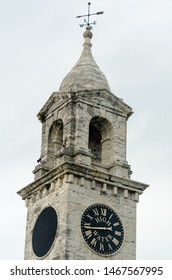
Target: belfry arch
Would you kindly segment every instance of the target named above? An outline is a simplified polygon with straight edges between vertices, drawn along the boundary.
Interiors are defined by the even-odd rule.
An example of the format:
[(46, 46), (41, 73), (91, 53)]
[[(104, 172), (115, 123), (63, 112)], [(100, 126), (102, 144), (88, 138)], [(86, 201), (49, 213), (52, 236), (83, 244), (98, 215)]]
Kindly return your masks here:
[(106, 119), (102, 117), (96, 116), (91, 119), (89, 126), (89, 141), (88, 147), (92, 155), (92, 163), (100, 163), (105, 165), (109, 165), (112, 161), (113, 141), (113, 128), (110, 122)]
[(61, 149), (63, 145), (63, 123), (61, 119), (59, 119), (55, 121), (50, 128), (49, 132), (48, 141), (48, 154), (49, 166), (51, 166), (51, 168), (55, 167), (55, 156), (60, 149), (61, 151)]

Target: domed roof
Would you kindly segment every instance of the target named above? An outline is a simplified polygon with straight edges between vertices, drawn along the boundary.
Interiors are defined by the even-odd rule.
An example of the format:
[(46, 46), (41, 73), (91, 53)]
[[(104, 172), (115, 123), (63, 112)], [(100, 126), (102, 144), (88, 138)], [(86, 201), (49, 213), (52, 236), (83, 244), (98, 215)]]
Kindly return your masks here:
[(87, 28), (83, 35), (84, 39), (83, 50), (80, 57), (78, 61), (68, 74), (66, 76), (63, 80), (60, 86), (59, 91), (67, 92), (68, 91), (89, 90), (105, 89), (109, 91), (110, 91), (110, 86), (109, 88), (108, 82), (105, 76), (96, 63), (92, 55), (91, 48), (92, 44), (91, 43), (92, 33), (89, 28)]

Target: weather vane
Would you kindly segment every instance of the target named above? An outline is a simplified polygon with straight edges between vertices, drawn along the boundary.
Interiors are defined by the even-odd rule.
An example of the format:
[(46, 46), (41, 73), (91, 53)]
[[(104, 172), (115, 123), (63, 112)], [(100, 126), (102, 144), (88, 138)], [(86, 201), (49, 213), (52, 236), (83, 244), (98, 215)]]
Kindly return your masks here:
[(103, 11), (98, 12), (96, 13), (92, 13), (91, 15), (90, 10), (91, 3), (89, 1), (88, 3), (88, 14), (84, 15), (75, 16), (77, 17), (75, 18), (87, 17), (87, 19), (88, 20), (84, 19), (84, 24), (80, 24), (80, 27), (88, 26), (86, 27), (90, 29), (92, 28), (91, 25), (95, 25), (96, 23), (96, 21), (95, 21), (91, 23), (90, 22), (90, 16), (94, 15), (98, 15), (103, 14)]

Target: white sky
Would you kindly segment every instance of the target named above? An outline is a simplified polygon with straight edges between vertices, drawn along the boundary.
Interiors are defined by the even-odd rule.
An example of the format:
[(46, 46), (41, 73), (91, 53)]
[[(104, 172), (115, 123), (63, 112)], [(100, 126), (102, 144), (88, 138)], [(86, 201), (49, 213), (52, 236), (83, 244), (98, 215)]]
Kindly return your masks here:
[[(137, 252), (137, 259), (172, 259), (172, 188), (171, 184), (172, 180), (171, 160), (172, 156), (172, 115), (171, 111), (172, 95), (172, 0), (92, 0), (92, 12), (104, 11), (104, 15), (92, 19), (98, 21), (93, 31), (92, 49), (95, 60), (108, 79), (112, 92), (125, 101), (135, 112), (128, 121), (128, 152), (127, 159), (133, 170), (132, 179), (150, 184), (150, 186), (141, 197), (138, 205)], [(41, 125), (36, 116), (53, 91), (57, 91), (64, 76), (68, 73), (80, 56), (83, 40), (82, 36), (83, 30), (79, 26), (83, 21), (74, 17), (79, 14), (86, 14), (88, 1), (68, 0), (59, 1), (55, 0), (0, 0), (0, 100), (1, 104), (0, 117), (1, 124), (0, 153), (1, 190), (0, 217), (1, 222), (0, 239), (0, 259), (23, 259), (26, 216), (26, 211), (23, 200), (15, 193), (33, 180), (32, 171), (40, 154), (41, 132)]]

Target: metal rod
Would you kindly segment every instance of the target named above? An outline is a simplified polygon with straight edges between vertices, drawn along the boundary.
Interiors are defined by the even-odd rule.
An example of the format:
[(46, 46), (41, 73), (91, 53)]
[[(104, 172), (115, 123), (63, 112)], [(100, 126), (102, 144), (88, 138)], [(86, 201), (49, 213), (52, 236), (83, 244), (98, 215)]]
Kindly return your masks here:
[(104, 13), (105, 12), (101, 11), (96, 13), (90, 13), (90, 8), (91, 4), (92, 3), (88, 2), (88, 14), (87, 14), (76, 16), (76, 18), (87, 17), (87, 21), (85, 18), (84, 21), (86, 24), (80, 24), (81, 28), (82, 27), (87, 25), (88, 27), (93, 24), (95, 24), (95, 22), (91, 23), (90, 22), (90, 16), (95, 15), (100, 15)]

